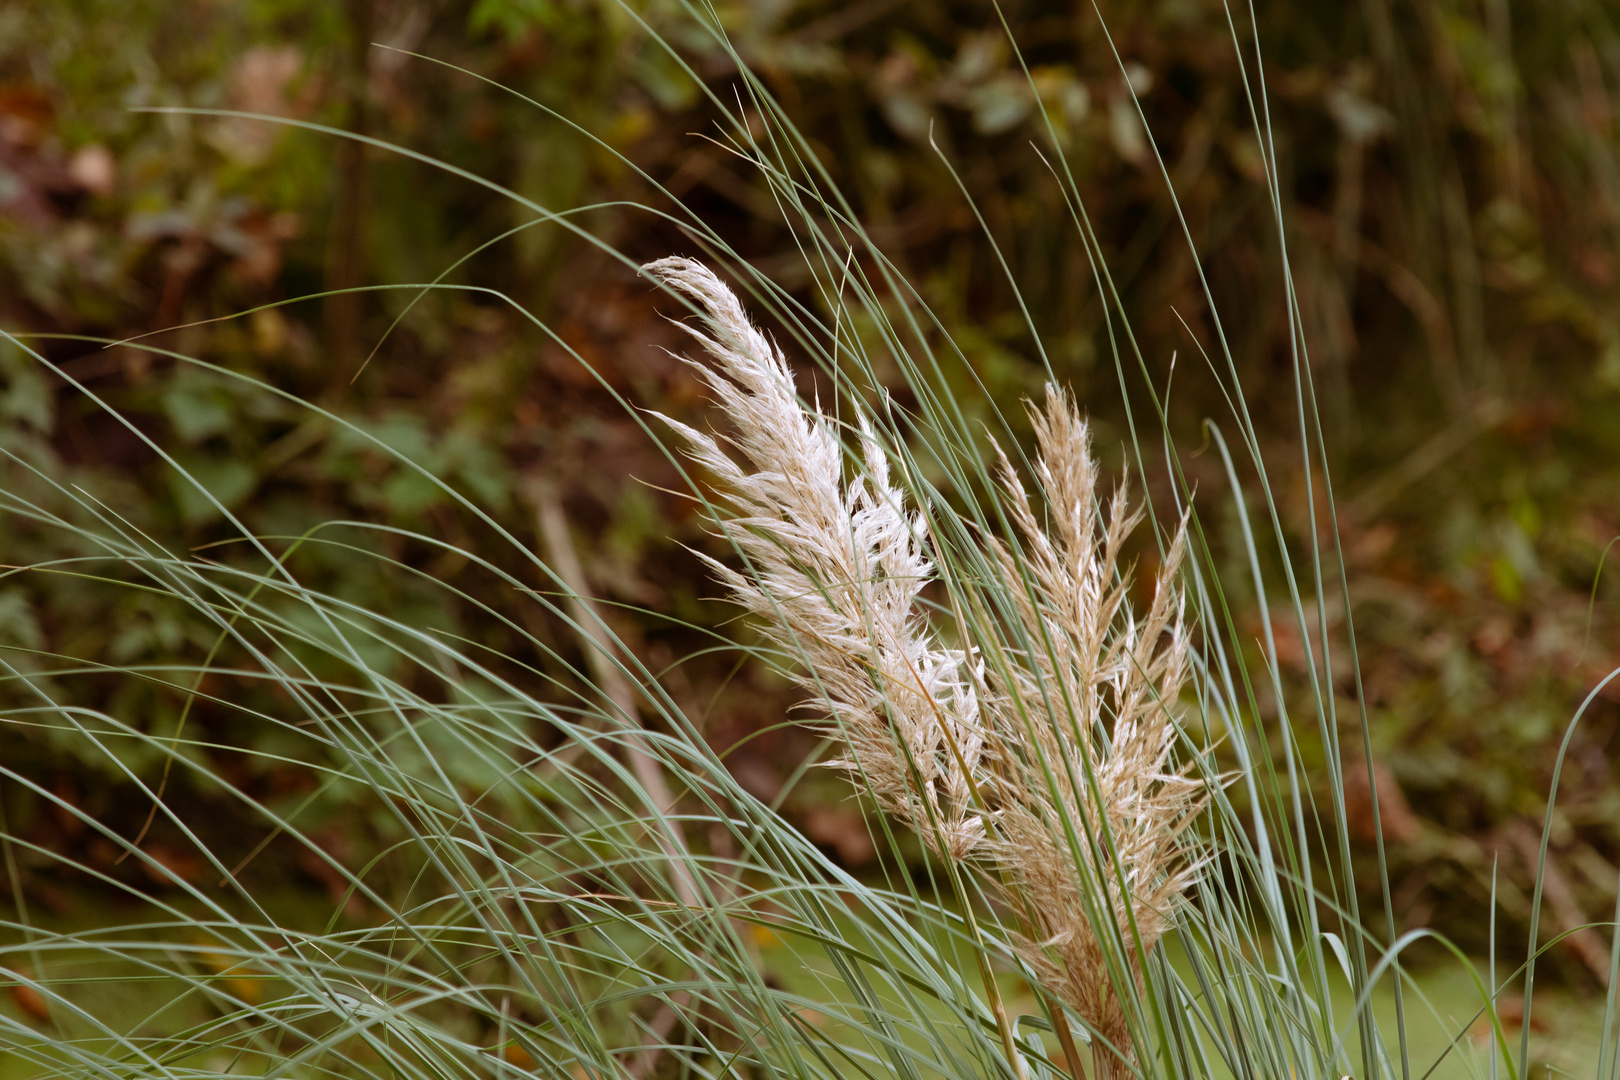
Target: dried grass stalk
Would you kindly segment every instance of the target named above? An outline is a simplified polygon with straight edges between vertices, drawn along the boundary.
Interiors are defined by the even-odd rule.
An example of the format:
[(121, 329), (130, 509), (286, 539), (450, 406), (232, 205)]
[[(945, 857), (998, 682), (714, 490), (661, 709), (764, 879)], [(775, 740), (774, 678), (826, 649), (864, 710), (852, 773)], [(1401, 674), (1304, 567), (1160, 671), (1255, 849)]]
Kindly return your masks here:
[(1174, 903), (1196, 871), (1187, 829), (1205, 802), (1205, 788), (1173, 754), (1178, 735), (1172, 712), (1190, 673), (1185, 605), (1177, 577), (1187, 540), (1183, 521), (1158, 572), (1153, 603), (1140, 623), (1130, 613), (1120, 558), (1138, 518), (1121, 483), (1104, 513), (1094, 507), (1099, 477), (1086, 426), (1064, 391), (1050, 385), (1044, 410), (1033, 412), (1039, 451), (1036, 470), (1049, 524), (1043, 525), (1008, 459), (997, 447), (1002, 503), (1021, 536), (1018, 545), (992, 540), (994, 561), (1017, 616), (987, 641), (983, 622), (954, 627), (967, 649), (945, 648), (920, 607), (921, 592), (938, 574), (921, 517), (908, 515), (881, 445), (863, 420), (858, 436), (862, 462), (846, 484), (843, 446), (831, 421), (800, 403), (781, 351), (751, 324), (734, 294), (701, 263), (670, 257), (643, 268), (703, 310), (702, 329), (685, 326), (718, 364), (696, 366), (733, 424), (723, 440), (664, 417), (715, 481), (744, 570), (707, 560), (735, 601), (757, 616), (766, 636), (800, 660), (799, 679), (824, 709), (849, 751), (839, 764), (855, 773), (876, 799), (942, 855), (985, 871), (1028, 922), (1021, 950), (1044, 984), (1120, 1054), (1096, 1051), (1099, 1076), (1128, 1075), (1133, 1044), (1120, 969), (1139, 987), (1143, 960), (1168, 927)]

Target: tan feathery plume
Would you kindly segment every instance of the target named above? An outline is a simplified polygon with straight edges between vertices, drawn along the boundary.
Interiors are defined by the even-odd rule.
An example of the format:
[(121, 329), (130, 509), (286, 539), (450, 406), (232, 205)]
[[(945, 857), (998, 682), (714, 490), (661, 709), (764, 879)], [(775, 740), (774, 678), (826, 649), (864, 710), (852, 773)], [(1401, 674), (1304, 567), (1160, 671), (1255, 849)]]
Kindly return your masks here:
[[(1017, 599), (1025, 648), (1015, 687), (987, 704), (1001, 811), (983, 847), (1005, 876), (1005, 887), (1028, 916), (1032, 933), (1022, 951), (1043, 980), (1111, 1045), (1128, 1054), (1131, 1044), (1127, 1012), (1090, 911), (1114, 919), (1125, 962), (1139, 985), (1143, 958), (1167, 929), (1171, 906), (1196, 872), (1184, 834), (1205, 802), (1205, 785), (1171, 760), (1178, 734), (1171, 713), (1190, 672), (1184, 601), (1176, 580), (1185, 549), (1185, 520), (1178, 529), (1157, 575), (1155, 597), (1145, 621), (1138, 625), (1124, 607), (1128, 581), (1119, 564), (1124, 542), (1138, 522), (1123, 482), (1113, 494), (1106, 517), (1092, 508), (1099, 475), (1086, 428), (1061, 388), (1048, 386), (1045, 412), (1032, 414), (1039, 448), (1036, 469), (1052, 525), (1043, 529), (1009, 461), (1000, 455), (1003, 503), (1024, 538), (1022, 566), (1007, 544), (994, 545), (1010, 594)], [(1100, 1048), (1095, 1057), (1100, 1076), (1126, 1075), (1129, 1062)]]
[(1099, 1079), (1129, 1075), (1132, 1043), (1122, 987), (1114, 985), (1105, 938), (1139, 987), (1145, 957), (1167, 928), (1172, 906), (1195, 872), (1185, 834), (1204, 801), (1204, 785), (1172, 760), (1178, 734), (1171, 712), (1190, 673), (1188, 633), (1177, 575), (1186, 544), (1184, 520), (1157, 575), (1155, 599), (1141, 624), (1129, 614), (1120, 558), (1137, 521), (1122, 483), (1104, 516), (1094, 508), (1099, 475), (1086, 428), (1064, 391), (1049, 385), (1045, 411), (1033, 414), (1039, 449), (1036, 470), (1051, 526), (1044, 527), (999, 446), (1002, 502), (1023, 540), (1017, 550), (997, 540), (991, 546), (1019, 625), (1002, 627), (1001, 640), (974, 642), (971, 627), (958, 626), (960, 637), (1002, 661), (989, 675), (978, 651), (942, 648), (920, 610), (919, 595), (936, 574), (920, 518), (908, 518), (881, 446), (864, 420), (859, 433), (864, 469), (846, 484), (842, 446), (832, 422), (799, 402), (782, 352), (752, 325), (732, 292), (703, 265), (670, 257), (643, 269), (698, 304), (705, 330), (687, 328), (719, 365), (696, 365), (734, 425), (725, 440), (744, 462), (741, 466), (716, 438), (664, 417), (686, 441), (690, 455), (713, 474), (730, 520), (726, 531), (746, 561), (742, 572), (708, 559), (734, 600), (759, 617), (766, 636), (801, 660), (800, 681), (830, 713), (850, 752), (845, 760), (880, 802), (943, 855), (987, 869), (1029, 924), (1021, 951), (1046, 986), (1119, 1053), (1097, 1047)]

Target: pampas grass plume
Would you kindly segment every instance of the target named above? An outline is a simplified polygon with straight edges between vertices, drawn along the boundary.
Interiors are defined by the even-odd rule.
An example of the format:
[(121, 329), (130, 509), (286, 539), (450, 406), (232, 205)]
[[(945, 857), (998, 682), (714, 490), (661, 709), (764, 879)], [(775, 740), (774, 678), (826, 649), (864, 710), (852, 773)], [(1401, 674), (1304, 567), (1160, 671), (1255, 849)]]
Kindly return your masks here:
[(941, 578), (921, 516), (906, 513), (906, 495), (891, 477), (888, 456), (864, 417), (857, 432), (861, 466), (846, 483), (844, 446), (832, 421), (799, 401), (782, 351), (753, 325), (732, 291), (702, 264), (668, 257), (642, 269), (698, 306), (702, 327), (681, 324), (715, 361), (695, 366), (731, 422), (723, 439), (665, 417), (696, 462), (713, 475), (724, 519), (718, 524), (742, 556), (742, 570), (708, 559), (733, 600), (756, 616), (766, 638), (798, 660), (797, 676), (848, 751), (840, 761), (885, 809), (911, 827), (937, 854), (983, 873), (1025, 922), (1019, 949), (1047, 991), (1072, 1008), (1092, 1033), (1099, 1077), (1129, 1076), (1134, 1055), (1128, 1002), (1140, 989), (1144, 964), (1198, 867), (1188, 829), (1205, 802), (1205, 785), (1176, 760), (1175, 706), (1191, 673), (1185, 603), (1178, 576), (1186, 544), (1185, 519), (1172, 537), (1145, 619), (1132, 617), (1120, 558), (1138, 518), (1121, 483), (1102, 512), (1096, 505), (1099, 474), (1087, 428), (1065, 391), (1049, 385), (1044, 408), (1031, 411), (1039, 450), (1035, 470), (1046, 514), (1038, 514), (1007, 456), (998, 448), (1001, 503), (1018, 536), (989, 542), (1000, 590), (1016, 614), (993, 633), (960, 619), (947, 637), (923, 614), (922, 591)]

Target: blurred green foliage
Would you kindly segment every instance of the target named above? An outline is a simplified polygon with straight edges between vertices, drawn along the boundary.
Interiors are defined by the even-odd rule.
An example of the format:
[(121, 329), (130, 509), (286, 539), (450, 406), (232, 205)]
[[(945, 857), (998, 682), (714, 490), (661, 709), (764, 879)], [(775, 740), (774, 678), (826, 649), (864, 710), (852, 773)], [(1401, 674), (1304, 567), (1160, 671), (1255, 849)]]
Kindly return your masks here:
[[(1205, 362), (1220, 363), (1213, 299), (1301, 546), (1310, 543), (1284, 311), (1297, 304), (1331, 456), (1364, 678), (1347, 666), (1342, 604), (1326, 602), (1344, 718), (1369, 712), (1406, 925), (1436, 924), (1479, 947), (1495, 858), (1509, 916), (1528, 905), (1524, 822), (1540, 820), (1558, 741), (1583, 694), (1620, 660), (1620, 566), (1599, 576), (1599, 557), (1620, 528), (1620, 39), (1613, 6), (1597, 2), (1271, 5), (1259, 15), (1263, 59), (1233, 50), (1223, 7), (1208, 0), (1140, 0), (1084, 5), (988, 5), (750, 1), (716, 8), (740, 55), (765, 78), (874, 236), (941, 316), (983, 384), (963, 399), (1005, 409), (1044, 377), (1022, 303), (1057, 374), (1073, 382), (1108, 444), (1125, 431), (1105, 309), (1049, 162), (1063, 148), (1159, 389), (1172, 385), (1170, 417), (1207, 516), (1227, 532), (1230, 583), (1247, 575), (1225, 479), (1199, 425), (1236, 426)], [(180, 352), (321, 405), (456, 487), (517, 536), (532, 536), (527, 484), (561, 487), (595, 584), (655, 670), (697, 650), (704, 638), (648, 610), (707, 626), (725, 618), (686, 544), (703, 544), (671, 468), (619, 401), (690, 416), (702, 406), (696, 382), (657, 347), (678, 345), (643, 285), (602, 249), (458, 178), (360, 144), (249, 119), (140, 111), (170, 105), (239, 110), (349, 128), (455, 164), (573, 218), (582, 231), (638, 260), (692, 249), (671, 199), (679, 199), (790, 288), (807, 284), (767, 190), (717, 142), (709, 94), (738, 103), (736, 69), (671, 0), (355, 0), (324, 4), (293, 0), (23, 0), (0, 11), (0, 317), (86, 392), (9, 346), (0, 348), (0, 423), (10, 501), (77, 483), (163, 545), (247, 559), (225, 509), (315, 585), (500, 649), (503, 631), (473, 600), (533, 626), (540, 616), (461, 555), (374, 531), (318, 526), (343, 518), (413, 528), (476, 551), (483, 526), (419, 473), (292, 402), (169, 357)], [(149, 665), (207, 653), (215, 633), (77, 573), (12, 573), (0, 583), (0, 636), (19, 670), (42, 670), (39, 651)], [(1612, 685), (1575, 735), (1554, 820), (1561, 930), (1613, 908), (1620, 851), (1620, 707)], [(773, 680), (706, 656), (670, 669), (670, 688), (724, 747), (778, 722), (789, 700)], [(148, 806), (107, 762), (74, 761), (47, 732), (8, 736), (7, 758), (138, 822)], [(174, 729), (184, 696), (151, 682), (107, 680), (99, 703), (155, 733)], [(808, 749), (801, 734), (769, 732), (734, 756), (739, 777), (770, 794)], [(1239, 64), (1264, 74), (1282, 201), (1273, 206)], [(16, 566), (86, 556), (5, 515), (0, 560)], [(815, 838), (838, 844), (856, 811), (826, 807), (812, 783), (788, 805)], [(425, 282), (513, 226), (527, 226), (450, 274), (459, 291), (356, 291), (264, 307), (328, 290)], [(524, 657), (567, 698), (580, 684), (566, 667)], [(1306, 642), (1278, 642), (1285, 675), (1305, 678)], [(1283, 290), (1275, 222), (1285, 224), (1297, 292)], [(39, 807), (6, 806), (43, 836), (57, 826)], [(401, 563), (465, 593), (464, 603), (397, 571)], [(150, 446), (170, 452), (207, 490), (179, 480)], [(298, 792), (293, 770), (243, 781)], [(180, 777), (168, 798), (212, 805)], [(649, 25), (679, 45), (679, 61), (645, 33)], [(224, 728), (208, 735), (223, 746), (254, 733)], [(225, 724), (199, 704), (189, 723)], [(544, 631), (567, 654), (566, 627)], [(1168, 491), (1161, 461), (1148, 487)]]

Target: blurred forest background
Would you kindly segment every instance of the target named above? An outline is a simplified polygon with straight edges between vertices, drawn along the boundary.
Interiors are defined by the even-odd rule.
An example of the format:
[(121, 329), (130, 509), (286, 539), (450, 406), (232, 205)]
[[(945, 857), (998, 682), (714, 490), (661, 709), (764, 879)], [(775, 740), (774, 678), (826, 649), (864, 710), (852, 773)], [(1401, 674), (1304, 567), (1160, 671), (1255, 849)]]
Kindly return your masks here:
[[(0, 7), (0, 319), (100, 400), (0, 344), (0, 436), (10, 497), (35, 498), (48, 480), (78, 485), (167, 547), (231, 560), (233, 531), (102, 403), (168, 450), (256, 533), (288, 542), (323, 522), (364, 519), (419, 531), (485, 556), (528, 581), (533, 572), (437, 490), (314, 415), (168, 358), (168, 349), (253, 375), (356, 422), (470, 495), (518, 538), (535, 539), (535, 484), (558, 492), (610, 618), (744, 780), (858, 873), (878, 860), (840, 780), (813, 770), (784, 792), (815, 739), (784, 722), (795, 695), (776, 678), (704, 648), (731, 613), (688, 546), (713, 552), (673, 469), (624, 403), (703, 422), (703, 396), (652, 291), (621, 262), (555, 224), (525, 229), (477, 254), (447, 280), (501, 293), (548, 325), (582, 362), (488, 291), (319, 293), (428, 280), (532, 214), (462, 179), (360, 143), (248, 120), (138, 111), (173, 104), (273, 114), (355, 130), (453, 163), (557, 210), (636, 261), (698, 249), (664, 211), (678, 197), (789, 289), (809, 282), (766, 186), (721, 144), (710, 99), (646, 32), (668, 36), (715, 96), (736, 102), (737, 71), (670, 0), (180, 0), (15, 0)], [(1401, 928), (1433, 925), (1483, 953), (1494, 866), (1504, 939), (1519, 940), (1558, 741), (1582, 699), (1620, 660), (1620, 567), (1599, 567), (1620, 526), (1620, 6), (1601, 0), (1364, 0), (1355, 4), (1261, 4), (1258, 29), (1276, 139), (1289, 251), (1331, 460), (1363, 672), (1332, 672), (1346, 724), (1368, 708)], [(1071, 382), (1118, 466), (1126, 425), (1100, 294), (1048, 165), (1043, 113), (1053, 119), (1159, 388), (1178, 356), (1169, 416), (1254, 638), (1261, 633), (1225, 476), (1200, 424), (1235, 425), (1201, 358), (1215, 327), (1153, 151), (1162, 155), (1245, 382), (1293, 542), (1310, 542), (1274, 216), (1225, 10), (1213, 0), (1102, 0), (1118, 61), (1091, 4), (1011, 0), (1001, 9), (1030, 69), (1026, 80), (993, 8), (980, 2), (740, 0), (717, 8), (740, 53), (776, 93), (879, 243), (941, 316), (983, 382), (957, 388), (971, 408), (1010, 407), (1041, 385), (1037, 348), (984, 230), (996, 239), (1058, 376)], [(0, 581), (3, 662), (46, 678), (61, 656), (153, 664), (206, 656), (218, 629), (81, 574), (9, 571)], [(508, 631), (423, 580), (383, 570), (378, 551), (492, 605), (575, 658), (571, 632), (453, 550), (332, 527), (289, 557), (309, 584), (502, 650)], [(1620, 861), (1620, 694), (1612, 683), (1574, 734), (1554, 817), (1544, 925), (1549, 936), (1613, 912)], [(298, 818), (341, 861), (363, 860), (398, 824), (350, 812), (341, 786), (306, 806), (313, 774), (274, 761), (264, 733), (199, 703), (190, 734), (219, 745), (212, 768)], [(161, 753), (91, 760), (45, 730), (7, 726), (6, 762), (133, 838), (151, 807), (128, 775), (158, 783)], [(344, 884), (325, 862), (268, 844), (232, 802), (175, 771), (164, 798), (252, 879), (343, 898)], [(157, 891), (107, 840), (13, 787), (0, 793), (9, 830)], [(165, 736), (180, 722), (183, 694), (148, 679), (64, 682), (62, 693)], [(23, 855), (3, 888), (64, 919), (98, 904), (98, 890)], [(18, 566), (77, 554), (11, 516), (0, 517), (0, 562)], [(1565, 978), (1589, 983), (1607, 972), (1607, 938), (1587, 929), (1552, 954)], [(142, 845), (174, 870), (202, 881), (205, 868), (161, 817)], [(527, 655), (564, 704), (584, 683), (567, 663)], [(1284, 675), (1304, 682), (1306, 648), (1279, 619)], [(633, 168), (517, 95), (559, 111), (635, 163)], [(1370, 800), (1350, 791), (1373, 883)], [(273, 690), (220, 676), (214, 693), (273, 696)], [(465, 67), (491, 83), (371, 42)], [(235, 320), (184, 326), (288, 299)], [(1161, 458), (1147, 487), (1168, 492)]]

